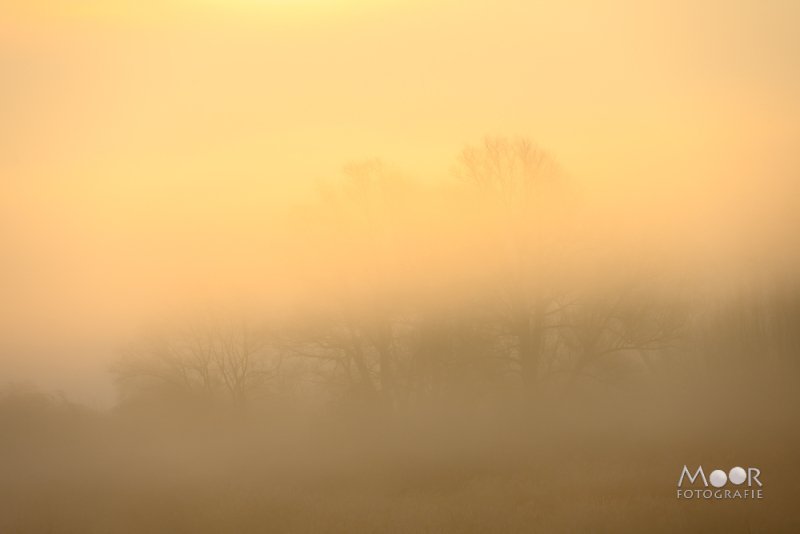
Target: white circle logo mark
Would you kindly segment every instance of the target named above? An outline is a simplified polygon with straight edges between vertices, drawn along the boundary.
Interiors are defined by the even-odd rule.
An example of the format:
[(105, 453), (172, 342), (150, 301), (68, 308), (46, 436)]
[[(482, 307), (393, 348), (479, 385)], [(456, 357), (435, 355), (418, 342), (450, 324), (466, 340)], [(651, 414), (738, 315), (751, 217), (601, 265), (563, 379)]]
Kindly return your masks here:
[(710, 475), (709, 480), (711, 484), (716, 488), (721, 488), (726, 484), (727, 480), (727, 476), (724, 471), (718, 470), (714, 470)]
[[(742, 484), (746, 479), (747, 475), (744, 469), (740, 467), (735, 467), (729, 471), (729, 478), (732, 483), (736, 485)], [(714, 483), (712, 478), (712, 484)]]
[[(699, 479), (706, 488), (694, 489), (696, 488), (677, 489), (677, 498), (691, 499), (695, 498), (712, 499), (762, 499), (762, 484), (758, 478), (761, 474), (760, 470), (756, 468), (748, 468), (734, 467), (727, 473), (722, 470), (714, 470), (707, 479), (700, 465), (693, 475), (685, 464), (678, 482), (678, 488), (682, 487), (685, 478), (689, 480), (687, 484), (692, 485)], [(729, 479), (732, 485), (741, 487), (724, 490), (720, 489), (726, 485)], [(742, 487), (745, 482), (747, 482), (746, 487)], [(709, 485), (716, 489), (709, 489)]]

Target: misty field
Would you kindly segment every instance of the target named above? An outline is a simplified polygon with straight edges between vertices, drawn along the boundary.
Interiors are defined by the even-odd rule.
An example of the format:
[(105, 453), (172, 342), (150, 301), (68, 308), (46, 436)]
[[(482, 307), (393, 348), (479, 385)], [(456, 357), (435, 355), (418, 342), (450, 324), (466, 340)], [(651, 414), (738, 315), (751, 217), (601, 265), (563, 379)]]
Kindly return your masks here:
[[(488, 532), (796, 532), (799, 527), (800, 467), (796, 452), (800, 443), (797, 392), (752, 381), (734, 388), (713, 384), (713, 395), (687, 386), (668, 394), (554, 406), (528, 411), (505, 405), (480, 413), (430, 409), (403, 417), (386, 417), (386, 413), (349, 409), (303, 413), (284, 408), (246, 413), (196, 411), (183, 408), (99, 413), (28, 391), (6, 392), (0, 405), (1, 448), (0, 530), (11, 533), (84, 532), (231, 532)], [(676, 500), (675, 491), (682, 466), (703, 464), (707, 470), (743, 464), (762, 470), (763, 500)]]
[[(551, 153), (524, 137), (486, 136), (481, 143), (465, 146), (456, 158), (449, 183), (423, 184), (377, 158), (346, 163), (338, 179), (319, 183), (315, 194), (286, 214), (271, 246), (271, 270), (261, 273), (263, 284), (239, 297), (193, 306), (129, 327), (105, 362), (105, 376), (115, 388), (114, 404), (100, 409), (20, 383), (7, 384), (0, 399), (0, 527), (5, 532), (500, 532), (793, 532), (799, 529), (800, 469), (796, 455), (800, 442), (800, 292), (790, 254), (761, 255), (758, 262), (726, 262), (731, 256), (706, 257), (703, 242), (689, 227), (651, 226), (660, 213), (617, 219), (583, 196)], [(760, 498), (711, 497), (677, 498), (684, 466), (726, 478), (732, 468), (755, 469)]]
[[(282, 235), (273, 235), (271, 270), (263, 273), (266, 296), (253, 287), (242, 299), (181, 308), (120, 335), (104, 369), (117, 394), (113, 405), (98, 409), (20, 382), (7, 384), (0, 399), (0, 492), (3, 532), (610, 532), (793, 532), (799, 529), (800, 469), (796, 455), (800, 442), (800, 293), (791, 262), (776, 251), (754, 264), (705, 258), (701, 240), (686, 227), (648, 227), (659, 214), (616, 220), (584, 197), (552, 155), (525, 137), (490, 136), (460, 151), (449, 183), (423, 184), (378, 159), (349, 162), (337, 180), (320, 183), (316, 193), (285, 216)], [(677, 498), (683, 467), (724, 477), (734, 467), (754, 470), (761, 498), (710, 497)]]
[(661, 533), (800, 534), (800, 2), (559, 0), (0, 0), (0, 534), (188, 534)]

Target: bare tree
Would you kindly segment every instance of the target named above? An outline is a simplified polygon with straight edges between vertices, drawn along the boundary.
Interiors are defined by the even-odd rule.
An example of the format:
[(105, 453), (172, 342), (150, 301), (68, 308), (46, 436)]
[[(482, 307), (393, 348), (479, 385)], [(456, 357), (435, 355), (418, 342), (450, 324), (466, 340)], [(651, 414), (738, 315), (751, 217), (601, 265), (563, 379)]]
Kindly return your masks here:
[(558, 206), (562, 175), (553, 157), (527, 138), (486, 137), (481, 146), (465, 146), (453, 171), (457, 179), (474, 187), (483, 195), (495, 203), (498, 216), (498, 240), (503, 243), (505, 276), (498, 287), (499, 318), (502, 331), (514, 337), (516, 341), (516, 359), (526, 391), (532, 392), (538, 380), (542, 353), (550, 315), (559, 290), (553, 282), (554, 264), (554, 253), (563, 234), (563, 228), (552, 234), (550, 215)]
[(210, 403), (225, 399), (242, 406), (250, 399), (264, 393), (266, 383), (277, 375), (281, 362), (280, 354), (271, 347), (266, 329), (253, 327), (244, 320), (225, 323), (214, 319), (188, 323), (182, 327), (163, 330), (144, 336), (124, 349), (120, 357), (111, 369), (117, 383), (123, 390), (135, 395), (165, 393)]
[[(397, 247), (398, 235), (405, 231), (402, 220), (412, 186), (397, 169), (375, 158), (343, 165), (341, 180), (320, 185), (321, 202), (308, 218), (314, 222), (312, 231), (326, 238), (320, 247), (327, 252), (328, 267), (324, 272), (315, 274), (327, 279), (318, 284), (331, 304), (329, 327), (316, 332), (316, 340), (307, 340), (302, 350), (307, 356), (325, 348), (328, 356), (335, 352), (337, 360), (345, 364), (354, 363), (359, 376), (358, 384), (367, 391), (377, 391), (370, 376), (375, 369), (380, 395), (389, 406), (394, 403), (396, 355), (394, 316), (396, 312), (396, 298), (391, 286), (397, 279), (393, 275), (404, 260)], [(377, 356), (377, 365), (371, 365), (371, 356)], [(314, 351), (309, 351), (309, 342), (315, 346)]]
[(638, 361), (651, 373), (657, 372), (656, 358), (666, 351), (675, 347), (685, 333), (689, 318), (686, 308), (680, 300), (673, 298), (664, 298), (634, 275), (630, 275), (621, 283), (604, 288), (586, 288), (562, 309), (559, 326), (559, 340), (567, 349), (561, 368), (569, 375), (563, 392), (568, 392), (582, 375), (588, 375), (601, 380), (612, 372), (620, 370), (627, 363)]

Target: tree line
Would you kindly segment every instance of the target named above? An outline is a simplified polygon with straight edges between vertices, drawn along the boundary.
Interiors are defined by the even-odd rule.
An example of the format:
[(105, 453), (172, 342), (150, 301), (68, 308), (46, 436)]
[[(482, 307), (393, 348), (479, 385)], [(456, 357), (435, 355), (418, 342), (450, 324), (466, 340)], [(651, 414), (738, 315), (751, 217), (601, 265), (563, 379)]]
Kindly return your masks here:
[(208, 403), (226, 402), (241, 405), (277, 395), (342, 400), (398, 408), (420, 402), (454, 399), (473, 403), (492, 398), (532, 399), (567, 395), (579, 388), (615, 388), (635, 377), (647, 379), (677, 372), (708, 372), (708, 368), (730, 368), (745, 360), (790, 367), (800, 352), (800, 303), (794, 291), (748, 286), (733, 296), (711, 301), (693, 295), (678, 273), (668, 271), (646, 254), (609, 239), (603, 240), (583, 211), (581, 196), (552, 155), (526, 138), (486, 137), (481, 144), (465, 146), (452, 168), (453, 179), (434, 186), (418, 183), (378, 159), (345, 164), (340, 181), (320, 183), (318, 199), (298, 208), (287, 223), (292, 227), (291, 273), (305, 294), (302, 305), (263, 322), (251, 317), (225, 318), (212, 314), (152, 333), (127, 346), (111, 369), (125, 400), (166, 396)]

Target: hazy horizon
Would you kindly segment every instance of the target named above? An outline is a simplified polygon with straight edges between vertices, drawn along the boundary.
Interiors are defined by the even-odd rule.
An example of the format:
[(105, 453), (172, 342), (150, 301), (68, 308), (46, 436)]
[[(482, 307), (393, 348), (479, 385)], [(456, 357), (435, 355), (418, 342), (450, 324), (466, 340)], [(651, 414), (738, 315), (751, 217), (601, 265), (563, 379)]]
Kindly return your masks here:
[(0, 247), (4, 260), (0, 266), (0, 365), (4, 381), (32, 381), (80, 400), (108, 399), (111, 391), (104, 369), (122, 342), (159, 317), (214, 303), (266, 298), (258, 291), (270, 285), (270, 237), (281, 233), (291, 207), (314, 200), (316, 179), (335, 180), (345, 162), (378, 156), (426, 185), (451, 181), (450, 168), (464, 143), (479, 143), (485, 134), (527, 135), (554, 155), (602, 220), (624, 227), (648, 226), (673, 238), (697, 233), (697, 242), (681, 261), (707, 269), (761, 262), (785, 271), (796, 270), (797, 148), (800, 137), (800, 42), (796, 30), (800, 9), (789, 3), (672, 3), (660, 6), (620, 2), (334, 2), (185, 1), (165, 2), (3, 2), (0, 6)]
[[(800, 345), (800, 2), (481, 0), (0, 0), (0, 530), (11, 532), (316, 533), (797, 532)], [(734, 495), (681, 497), (681, 469), (699, 468)], [(758, 494), (737, 478), (758, 471)]]
[(698, 238), (681, 252), (684, 263), (737, 269), (750, 262), (792, 272), (796, 267), (797, 179), (798, 174), (800, 43), (793, 30), (800, 14), (791, 4), (638, 6), (633, 4), (480, 2), (458, 5), (446, 2), (199, 2), (91, 4), (42, 2), (4, 3), (0, 8), (0, 48), (3, 72), (0, 132), (0, 245), (3, 251), (0, 343), (5, 380), (33, 381), (75, 395), (86, 387), (105, 400), (109, 392), (103, 370), (121, 342), (152, 321), (202, 305), (269, 298), (260, 291), (270, 286), (271, 238), (286, 233), (286, 218), (293, 206), (315, 200), (315, 181), (337, 179), (342, 163), (378, 156), (424, 184), (452, 182), (450, 168), (464, 143), (478, 143), (486, 134), (527, 135), (555, 156), (599, 218), (611, 225), (651, 230), (659, 239)]

